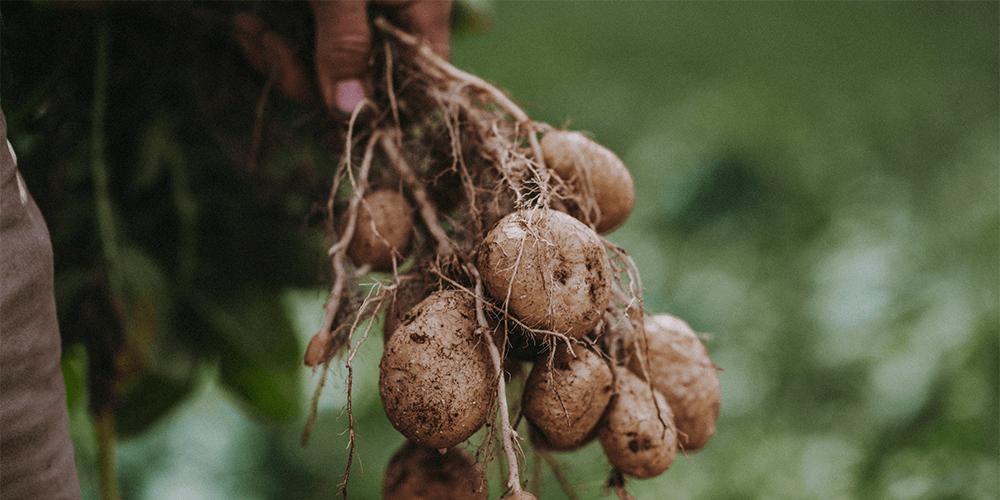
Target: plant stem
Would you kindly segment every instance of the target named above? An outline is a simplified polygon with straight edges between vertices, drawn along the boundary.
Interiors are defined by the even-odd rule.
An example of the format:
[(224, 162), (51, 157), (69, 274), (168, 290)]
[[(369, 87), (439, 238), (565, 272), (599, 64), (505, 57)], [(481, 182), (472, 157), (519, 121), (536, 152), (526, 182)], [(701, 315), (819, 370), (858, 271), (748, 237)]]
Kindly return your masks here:
[(116, 436), (114, 411), (109, 409), (101, 412), (96, 418), (95, 425), (99, 448), (99, 465), (101, 481), (101, 499), (106, 500), (120, 500), (120, 494), (116, 481), (115, 456)]

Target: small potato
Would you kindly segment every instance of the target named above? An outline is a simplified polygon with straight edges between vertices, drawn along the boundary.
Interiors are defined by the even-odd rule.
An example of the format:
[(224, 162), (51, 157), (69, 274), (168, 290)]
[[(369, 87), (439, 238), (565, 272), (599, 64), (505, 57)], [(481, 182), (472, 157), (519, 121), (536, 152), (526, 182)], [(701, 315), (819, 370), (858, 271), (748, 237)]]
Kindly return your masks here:
[[(584, 204), (576, 203), (571, 208), (571, 213), (581, 220), (594, 222), (598, 233), (606, 233), (620, 226), (632, 212), (635, 199), (634, 181), (624, 163), (612, 152), (581, 133), (567, 130), (553, 130), (546, 133), (540, 141), (545, 163), (562, 179), (574, 188), (576, 194), (584, 198)], [(587, 198), (591, 198), (591, 202), (588, 207)]]
[(395, 453), (386, 468), (383, 485), (383, 500), (485, 500), (487, 496), (485, 475), (482, 468), (466, 451), (459, 447), (450, 447), (443, 455), (437, 450), (423, 447), (407, 440)]
[(549, 209), (533, 209), (513, 212), (502, 219), (489, 231), (479, 248), (477, 267), (489, 295), (499, 303), (507, 301), (510, 312), (529, 327), (557, 332), (579, 339), (593, 329), (609, 304), (611, 268), (609, 260), (599, 236), (592, 230), (571, 216)]
[(605, 453), (611, 464), (623, 474), (642, 479), (653, 478), (667, 470), (674, 460), (677, 449), (677, 436), (672, 413), (663, 396), (657, 391), (651, 390), (648, 383), (623, 367), (615, 367), (615, 392), (598, 430), (598, 437)]
[(522, 394), (522, 412), (538, 433), (543, 446), (554, 451), (572, 451), (582, 446), (594, 437), (593, 430), (603, 415), (611, 398), (613, 382), (611, 370), (598, 354), (580, 345), (574, 345), (572, 351), (564, 344), (559, 344), (550, 365), (548, 356), (543, 356), (536, 361), (526, 381)]
[[(393, 190), (382, 189), (374, 191), (364, 196), (358, 208), (358, 215), (354, 235), (347, 249), (347, 254), (357, 266), (368, 264), (376, 271), (391, 271), (393, 264), (393, 254), (397, 254), (397, 259), (401, 259), (408, 251), (414, 228), (412, 209), (401, 194)], [(341, 228), (346, 226), (346, 212), (341, 220)]]
[(666, 314), (645, 317), (645, 342), (640, 338), (634, 347), (627, 366), (635, 373), (643, 374), (640, 359), (634, 349), (646, 354), (649, 375), (654, 388), (662, 393), (674, 413), (680, 444), (685, 451), (695, 451), (705, 446), (714, 432), (721, 405), (721, 391), (717, 369), (709, 357), (706, 347), (687, 323), (676, 317)]
[(391, 424), (407, 438), (422, 446), (435, 449), (452, 447), (468, 438), (484, 425), (490, 413), (493, 391), (489, 383), (495, 373), (486, 344), (476, 333), (474, 297), (462, 291), (446, 290), (433, 293), (410, 311), (387, 342), (380, 364), (379, 390), (384, 409)]

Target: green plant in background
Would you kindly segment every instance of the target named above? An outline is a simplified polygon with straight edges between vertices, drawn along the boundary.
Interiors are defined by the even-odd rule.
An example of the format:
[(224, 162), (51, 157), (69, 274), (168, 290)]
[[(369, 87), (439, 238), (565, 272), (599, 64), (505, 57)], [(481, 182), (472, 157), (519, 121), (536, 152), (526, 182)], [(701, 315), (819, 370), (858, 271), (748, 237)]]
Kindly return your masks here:
[[(492, 4), (493, 31), (455, 37), (453, 63), (505, 88), (538, 119), (587, 131), (622, 157), (637, 181), (636, 212), (610, 239), (629, 249), (643, 275), (648, 309), (679, 314), (710, 337), (708, 348), (722, 372), (723, 404), (717, 435), (706, 450), (678, 460), (662, 477), (629, 485), (636, 498), (996, 498), (998, 491), (998, 246), (998, 9), (996, 3), (499, 3)], [(270, 96), (257, 114), (265, 82), (251, 71), (220, 29), (223, 9), (131, 4), (95, 13), (41, 4), (4, 4), (1, 97), (24, 176), (48, 221), (56, 254), (58, 300), (66, 346), (64, 358), (80, 471), (89, 498), (98, 491), (96, 442), (86, 409), (114, 408), (118, 440), (118, 475), (123, 497), (327, 498), (335, 492), (344, 457), (343, 372), (332, 370), (311, 447), (297, 447), (312, 377), (300, 364), (306, 341), (318, 326), (326, 283), (322, 241), (309, 227), (311, 203), (323, 201), (336, 159), (323, 149), (323, 118)], [(378, 498), (383, 467), (400, 440), (381, 413), (373, 363), (356, 366), (355, 410), (362, 477), (352, 476), (352, 497)], [(604, 496), (604, 459), (593, 445), (577, 455), (554, 455), (566, 473), (558, 479), (539, 456), (527, 455), (526, 476), (549, 498), (565, 498), (558, 481), (573, 483), (580, 498)], [(292, 35), (309, 38), (301, 6), (259, 6)], [(107, 58), (106, 104), (95, 103), (97, 56)], [(112, 220), (118, 256), (108, 261), (102, 223)], [(106, 189), (94, 168), (95, 140), (104, 144)], [(381, 346), (369, 341), (358, 358), (376, 361)], [(99, 26), (107, 26), (108, 46), (98, 44)], [(494, 493), (502, 473), (489, 471)], [(103, 107), (104, 132), (94, 125)]]

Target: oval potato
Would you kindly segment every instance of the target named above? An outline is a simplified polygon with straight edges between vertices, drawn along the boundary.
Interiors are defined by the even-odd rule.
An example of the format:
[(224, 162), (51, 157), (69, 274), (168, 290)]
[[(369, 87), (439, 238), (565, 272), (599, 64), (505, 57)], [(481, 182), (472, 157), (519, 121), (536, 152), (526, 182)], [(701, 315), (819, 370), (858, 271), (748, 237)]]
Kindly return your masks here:
[[(405, 198), (396, 190), (380, 189), (365, 195), (358, 207), (357, 220), (353, 237), (347, 249), (347, 254), (357, 266), (368, 264), (376, 271), (391, 271), (393, 267), (393, 253), (400, 259), (407, 253), (414, 230), (412, 210)], [(341, 219), (341, 228), (346, 226), (346, 212)]]
[(680, 444), (685, 451), (694, 451), (704, 447), (715, 432), (715, 425), (721, 408), (721, 392), (718, 371), (709, 357), (706, 347), (686, 322), (667, 313), (645, 317), (645, 344), (640, 337), (634, 347), (627, 366), (635, 373), (642, 374), (642, 364), (634, 349), (639, 348), (647, 357), (648, 371), (653, 387), (663, 395), (674, 413)]
[(470, 454), (460, 447), (451, 447), (443, 454), (437, 450), (423, 447), (407, 440), (394, 454), (386, 468), (383, 484), (383, 500), (485, 500), (487, 496), (485, 475), (481, 466), (474, 460)]
[(543, 356), (536, 361), (525, 383), (522, 394), (522, 412), (538, 433), (543, 446), (554, 451), (570, 451), (581, 447), (594, 437), (593, 430), (603, 415), (612, 395), (613, 380), (611, 370), (599, 355), (580, 345), (572, 345), (572, 350), (564, 344), (559, 344), (550, 363), (549, 356)]
[(479, 248), (477, 266), (488, 294), (501, 304), (507, 301), (509, 310), (529, 327), (556, 332), (580, 339), (593, 329), (609, 304), (611, 265), (599, 236), (583, 223), (564, 213), (548, 209), (518, 210), (502, 218), (487, 234)]
[(575, 194), (583, 197), (583, 204), (577, 203), (571, 209), (571, 213), (580, 220), (593, 222), (598, 233), (607, 233), (620, 226), (629, 216), (634, 206), (635, 196), (634, 180), (620, 158), (611, 151), (579, 132), (564, 130), (552, 130), (544, 134), (540, 142), (545, 162), (555, 173), (575, 190)]
[(452, 447), (468, 438), (484, 425), (489, 416), (493, 392), (488, 381), (493, 379), (494, 369), (485, 343), (476, 333), (474, 298), (462, 290), (437, 291), (415, 306), (388, 340), (380, 363), (379, 390), (384, 409), (392, 425), (407, 438), (424, 447), (436, 449)]
[(662, 394), (650, 388), (649, 384), (624, 367), (615, 367), (615, 392), (598, 430), (598, 437), (605, 453), (611, 464), (623, 474), (642, 479), (656, 477), (669, 468), (677, 452), (677, 435), (672, 413)]

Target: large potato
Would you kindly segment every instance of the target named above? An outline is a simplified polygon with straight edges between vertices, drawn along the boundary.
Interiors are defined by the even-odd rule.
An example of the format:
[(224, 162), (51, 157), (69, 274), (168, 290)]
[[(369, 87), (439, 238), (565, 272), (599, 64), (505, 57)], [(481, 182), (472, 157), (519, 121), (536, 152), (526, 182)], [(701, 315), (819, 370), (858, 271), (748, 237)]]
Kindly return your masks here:
[[(399, 260), (407, 253), (414, 227), (413, 223), (412, 210), (404, 197), (398, 191), (383, 189), (374, 191), (364, 196), (359, 206), (355, 232), (347, 250), (348, 255), (356, 265), (369, 264), (375, 271), (392, 271), (394, 253)], [(346, 215), (341, 220), (342, 228), (346, 221)]]
[(405, 441), (392, 457), (386, 469), (383, 484), (383, 500), (486, 500), (486, 480), (481, 466), (464, 450), (459, 447), (451, 447), (443, 455), (437, 450), (422, 447), (410, 441)]
[[(648, 371), (653, 387), (663, 395), (674, 413), (680, 443), (685, 451), (694, 451), (703, 447), (715, 432), (715, 424), (719, 414), (721, 402), (720, 382), (716, 368), (709, 357), (706, 347), (687, 323), (676, 317), (666, 314), (645, 317), (646, 337), (634, 345), (646, 355)], [(642, 368), (639, 357), (633, 352), (628, 364), (633, 373), (642, 374)]]
[(509, 310), (529, 327), (561, 333), (576, 338), (582, 337), (592, 330), (609, 304), (611, 268), (609, 260), (599, 236), (592, 230), (571, 216), (549, 209), (518, 210), (501, 219), (488, 233), (479, 248), (477, 266), (489, 294), (498, 302), (508, 301)]
[(620, 226), (627, 218), (633, 209), (635, 197), (634, 181), (624, 163), (612, 152), (579, 132), (564, 130), (551, 130), (543, 136), (541, 142), (545, 163), (575, 190), (575, 194), (585, 197), (592, 196), (594, 206), (586, 206), (580, 207), (578, 203), (571, 207), (571, 213), (582, 220), (589, 220), (595, 223), (596, 230), (600, 233), (606, 233)]
[(492, 384), (495, 372), (485, 343), (476, 333), (474, 298), (463, 291), (446, 290), (433, 293), (413, 308), (387, 342), (380, 364), (379, 390), (384, 409), (392, 425), (407, 438), (422, 446), (435, 449), (448, 448), (465, 440), (483, 426), (489, 416), (493, 393)]
[(613, 382), (611, 369), (599, 355), (581, 345), (573, 345), (572, 350), (564, 344), (558, 344), (550, 365), (548, 356), (544, 356), (536, 361), (526, 381), (522, 394), (522, 412), (540, 436), (541, 445), (554, 451), (571, 451), (587, 443), (593, 436), (592, 431), (600, 420), (611, 398)]
[(598, 437), (606, 456), (614, 467), (624, 474), (641, 479), (656, 477), (670, 467), (677, 452), (677, 437), (672, 412), (661, 393), (650, 388), (648, 383), (623, 367), (615, 367), (615, 392), (598, 430)]

